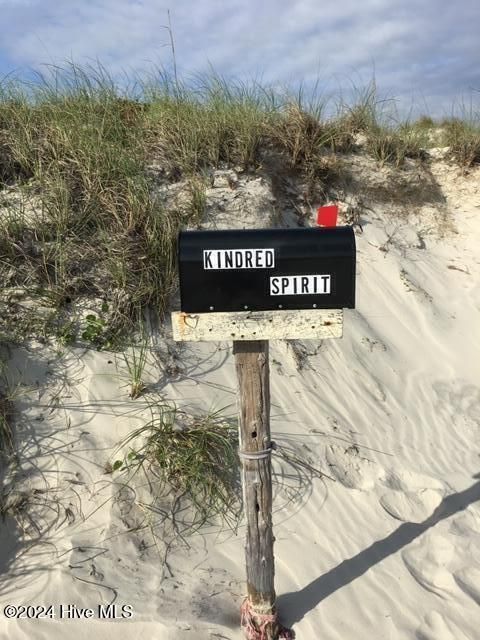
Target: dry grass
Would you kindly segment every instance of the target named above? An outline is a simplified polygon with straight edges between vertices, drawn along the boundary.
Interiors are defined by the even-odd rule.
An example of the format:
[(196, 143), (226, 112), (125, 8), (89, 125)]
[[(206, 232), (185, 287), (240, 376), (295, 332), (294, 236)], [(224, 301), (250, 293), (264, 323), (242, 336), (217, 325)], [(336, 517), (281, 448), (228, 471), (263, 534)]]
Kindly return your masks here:
[(463, 168), (467, 168), (480, 163), (480, 119), (471, 115), (465, 119), (453, 118), (449, 119), (442, 122), (443, 136), (444, 144), (450, 147), (450, 153), (457, 163)]
[[(152, 196), (153, 180), (145, 169), (153, 161), (162, 167), (165, 179), (188, 178), (189, 222), (201, 223), (205, 208), (205, 170), (226, 163), (253, 172), (260, 166), (262, 150), (273, 149), (281, 153), (291, 168), (306, 179), (310, 193), (322, 193), (333, 172), (342, 170), (337, 160), (339, 153), (356, 150), (359, 144), (380, 163), (400, 167), (407, 158), (422, 159), (431, 123), (427, 116), (413, 124), (392, 117), (389, 102), (380, 99), (374, 82), (356, 95), (351, 104), (341, 104), (335, 116), (325, 117), (325, 103), (318, 92), (307, 101), (302, 90), (296, 95), (281, 95), (261, 85), (228, 82), (216, 74), (197, 79), (189, 87), (160, 74), (155, 83), (144, 84), (134, 92), (120, 91), (101, 66), (94, 69), (72, 65), (39, 79), (32, 87), (13, 81), (0, 87), (0, 180), (4, 187), (15, 184), (25, 203), (9, 204), (0, 220), (0, 276), (6, 287), (20, 287), (49, 301), (59, 317), (71, 301), (82, 295), (99, 297), (112, 309), (110, 325), (104, 333), (105, 344), (113, 345), (134, 326), (147, 305), (164, 313), (176, 288), (176, 237), (185, 220), (185, 211), (164, 210)], [(445, 123), (445, 137), (456, 160), (464, 167), (480, 161), (480, 133), (477, 125), (462, 120)]]

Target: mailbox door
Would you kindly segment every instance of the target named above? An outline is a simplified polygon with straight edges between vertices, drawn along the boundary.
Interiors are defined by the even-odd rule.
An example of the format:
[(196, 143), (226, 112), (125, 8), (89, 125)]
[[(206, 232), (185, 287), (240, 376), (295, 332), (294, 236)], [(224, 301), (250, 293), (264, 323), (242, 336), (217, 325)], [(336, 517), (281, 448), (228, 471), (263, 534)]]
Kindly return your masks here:
[(219, 231), (191, 231), (181, 232), (179, 238), (179, 263), (181, 310), (187, 312), (232, 311), (255, 310), (329, 308), (353, 308), (355, 304), (355, 237), (351, 227), (330, 228), (237, 230)]

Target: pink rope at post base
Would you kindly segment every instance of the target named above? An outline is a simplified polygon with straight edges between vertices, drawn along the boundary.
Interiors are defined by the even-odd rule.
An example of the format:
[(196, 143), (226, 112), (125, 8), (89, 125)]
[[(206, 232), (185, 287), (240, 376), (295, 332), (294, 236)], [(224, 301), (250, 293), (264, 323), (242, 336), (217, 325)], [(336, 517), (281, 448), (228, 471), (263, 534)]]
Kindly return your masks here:
[(259, 614), (254, 611), (248, 598), (246, 598), (241, 607), (241, 626), (244, 630), (247, 640), (267, 640), (266, 631), (267, 624), (275, 623), (279, 629), (278, 638), (282, 640), (293, 640), (295, 636), (293, 631), (286, 628), (279, 624), (277, 618), (277, 613), (271, 614)]

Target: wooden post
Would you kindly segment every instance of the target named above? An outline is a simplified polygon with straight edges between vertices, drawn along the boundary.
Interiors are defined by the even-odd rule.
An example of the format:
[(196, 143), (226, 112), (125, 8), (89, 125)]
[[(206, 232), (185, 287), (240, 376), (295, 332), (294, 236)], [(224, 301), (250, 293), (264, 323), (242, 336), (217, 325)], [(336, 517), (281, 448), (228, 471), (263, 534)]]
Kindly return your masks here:
[(247, 598), (242, 605), (241, 616), (242, 626), (248, 640), (291, 640), (295, 635), (279, 623), (275, 603), (272, 516), (272, 495), (271, 464), (269, 362), (268, 357), (269, 339), (309, 338), (314, 339), (341, 338), (343, 329), (343, 311), (339, 309), (312, 309), (308, 310), (281, 310), (197, 313), (171, 312), (173, 338), (178, 341), (232, 341), (238, 382), (239, 426), (240, 456), (242, 464), (242, 476), (243, 498), (247, 526), (246, 547)]
[(246, 538), (246, 567), (248, 600), (247, 605), (255, 623), (255, 615), (262, 616), (262, 621), (268, 620), (263, 629), (265, 640), (275, 640), (279, 635), (281, 626), (276, 622), (274, 579), (274, 566), (272, 518), (271, 445), (270, 432), (270, 400), (268, 340), (234, 341), (233, 345), (239, 392), (239, 435), (244, 507), (247, 525)]

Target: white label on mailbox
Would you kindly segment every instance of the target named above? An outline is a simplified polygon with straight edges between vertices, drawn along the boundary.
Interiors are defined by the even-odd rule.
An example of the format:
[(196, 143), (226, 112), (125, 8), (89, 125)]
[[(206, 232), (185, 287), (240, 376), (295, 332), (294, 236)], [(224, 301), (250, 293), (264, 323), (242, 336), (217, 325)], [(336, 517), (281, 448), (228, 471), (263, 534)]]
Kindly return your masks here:
[(296, 275), (294, 276), (280, 276), (270, 277), (270, 296), (281, 295), (287, 295), (330, 294), (331, 284), (331, 275)]
[(274, 253), (274, 249), (222, 249), (218, 250), (204, 250), (203, 254), (204, 270), (212, 269), (216, 270), (225, 269), (257, 269), (274, 268), (275, 264)]

